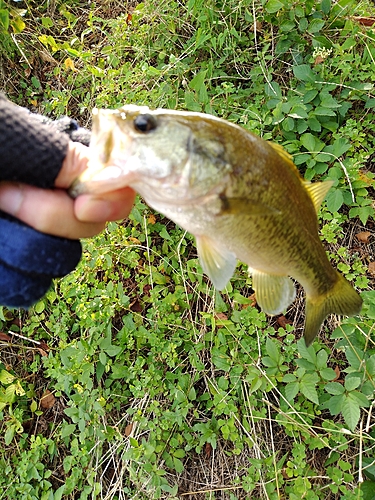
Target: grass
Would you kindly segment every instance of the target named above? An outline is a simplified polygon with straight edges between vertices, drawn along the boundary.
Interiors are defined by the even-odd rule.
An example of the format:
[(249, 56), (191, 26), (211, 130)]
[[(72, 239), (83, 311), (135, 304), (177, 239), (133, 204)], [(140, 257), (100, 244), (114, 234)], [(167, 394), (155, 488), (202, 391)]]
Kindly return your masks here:
[(0, 2), (2, 88), (16, 102), (54, 117), (66, 113), (89, 127), (92, 106), (115, 107), (126, 102), (213, 113), (238, 123), (267, 139), (281, 143), (290, 152), (306, 180), (334, 179), (334, 186), (319, 214), (321, 237), (332, 262), (363, 295), (364, 307), (360, 316), (353, 318), (330, 317), (324, 324), (320, 337), (308, 350), (300, 340), (304, 317), (303, 290), (299, 286), (296, 300), (286, 313), (269, 319), (257, 307), (245, 265), (239, 265), (229, 287), (222, 293), (215, 291), (200, 269), (193, 238), (161, 215), (153, 212), (139, 198), (128, 221), (109, 224), (103, 233), (84, 243), (84, 256), (76, 271), (56, 283), (47, 296), (27, 312), (1, 309), (0, 370), (0, 499), (188, 499), (374, 499), (375, 475), (373, 394), (375, 370), (374, 331), (375, 304), (374, 281), (374, 160), (375, 156), (373, 70), (375, 47), (373, 29), (365, 24), (374, 16), (373, 4), (348, 0), (293, 3), (280, 0), (206, 3), (201, 1), (127, 3), (108, 1), (90, 3), (70, 0), (53, 3), (25, 4), (25, 12), (15, 11), (12, 3)]

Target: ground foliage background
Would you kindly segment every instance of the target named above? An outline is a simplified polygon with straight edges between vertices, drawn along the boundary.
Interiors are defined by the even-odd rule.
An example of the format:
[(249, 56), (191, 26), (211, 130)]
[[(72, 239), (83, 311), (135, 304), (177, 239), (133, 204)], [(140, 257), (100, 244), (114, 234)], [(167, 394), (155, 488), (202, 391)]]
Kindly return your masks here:
[(55, 118), (67, 113), (89, 128), (91, 108), (133, 103), (213, 113), (235, 122), (260, 135), (283, 145), (292, 155), (302, 174), (309, 180), (334, 179), (334, 184), (319, 214), (321, 237), (333, 263), (361, 293), (365, 303), (361, 315), (355, 318), (328, 318), (315, 344), (307, 350), (301, 341), (304, 313), (303, 290), (285, 315), (268, 318), (258, 309), (245, 266), (240, 264), (226, 292), (217, 293), (201, 271), (192, 237), (138, 200), (128, 221), (110, 224), (100, 236), (84, 242), (84, 256), (76, 271), (56, 283), (46, 297), (28, 311), (0, 308), (0, 498), (9, 500), (108, 499), (346, 499), (375, 500), (375, 426), (374, 407), (375, 345), (374, 169), (375, 149), (374, 116), (375, 4), (363, 1), (211, 0), (125, 2), (68, 0), (15, 2), (0, 0), (0, 86), (13, 101)]

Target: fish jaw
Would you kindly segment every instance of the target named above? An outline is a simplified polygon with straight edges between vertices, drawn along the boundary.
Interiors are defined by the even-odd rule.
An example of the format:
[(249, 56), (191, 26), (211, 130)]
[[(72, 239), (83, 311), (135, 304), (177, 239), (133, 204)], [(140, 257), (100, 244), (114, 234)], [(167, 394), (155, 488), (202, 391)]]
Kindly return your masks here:
[(168, 130), (164, 130), (148, 136), (137, 133), (134, 127), (134, 121), (138, 115), (147, 116), (148, 107), (128, 106), (115, 110), (94, 109), (93, 114), (93, 125), (90, 145), (91, 157), (87, 168), (73, 184), (70, 189), (70, 194), (74, 197), (84, 193), (101, 194), (128, 186), (132, 187), (143, 195), (141, 191), (154, 190), (160, 187), (172, 186), (171, 192), (174, 199), (178, 193), (174, 192), (177, 188), (185, 187), (185, 194), (189, 181), (190, 150), (187, 146), (191, 141), (191, 132), (188, 126), (180, 125), (178, 132), (178, 146), (177, 151), (172, 150), (169, 154), (165, 153), (170, 149)]

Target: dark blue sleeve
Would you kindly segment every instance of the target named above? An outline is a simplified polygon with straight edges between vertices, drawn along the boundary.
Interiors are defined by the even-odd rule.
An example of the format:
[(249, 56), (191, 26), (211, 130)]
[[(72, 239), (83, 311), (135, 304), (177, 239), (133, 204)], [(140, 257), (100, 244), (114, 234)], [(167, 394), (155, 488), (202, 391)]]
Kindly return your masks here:
[[(39, 300), (48, 291), (53, 278), (64, 276), (74, 269), (81, 257), (81, 245), (79, 241), (60, 238), (39, 232), (5, 213), (0, 211), (0, 304), (13, 308), (21, 307), (26, 308)], [(29, 183), (40, 187), (51, 188), (62, 164), (69, 139), (87, 144), (91, 135), (88, 131), (79, 127), (75, 121), (65, 118), (54, 122), (38, 115), (33, 115), (26, 110), (13, 105), (0, 95), (0, 154), (0, 180), (16, 180)]]
[(81, 255), (81, 245), (79, 241), (60, 238), (44, 234), (1, 212), (0, 214), (0, 304), (13, 308), (18, 307), (28, 308), (46, 293), (50, 286), (53, 278), (63, 276), (72, 271), (79, 262)]

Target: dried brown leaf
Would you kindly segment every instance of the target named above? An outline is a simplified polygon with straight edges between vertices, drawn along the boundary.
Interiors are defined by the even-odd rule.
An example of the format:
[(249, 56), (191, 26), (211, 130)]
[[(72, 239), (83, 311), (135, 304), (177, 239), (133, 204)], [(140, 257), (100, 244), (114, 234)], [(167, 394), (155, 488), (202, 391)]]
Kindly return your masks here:
[(368, 272), (373, 276), (375, 276), (375, 262), (370, 262), (368, 266)]
[(291, 321), (284, 316), (282, 315), (277, 318), (277, 322), (280, 327), (284, 329), (285, 329), (286, 325), (288, 324), (292, 324), (292, 321)]
[(154, 214), (150, 214), (148, 217), (148, 222), (151, 224), (155, 224), (156, 222), (156, 218)]
[(41, 408), (45, 409), (49, 409), (53, 407), (56, 401), (56, 399), (52, 392), (48, 389), (46, 389), (43, 394), (42, 399), (41, 397), (40, 404)]
[(39, 344), (39, 348), (47, 352), (51, 349), (49, 347), (44, 341), (40, 341)]
[(11, 338), (6, 334), (2, 332), (0, 332), (0, 340), (6, 341), (9, 342), (11, 341)]
[[(224, 313), (216, 313), (215, 316), (216, 320), (223, 321), (227, 320), (228, 318), (226, 314)], [(217, 328), (221, 328), (224, 326), (218, 323)]]
[(133, 423), (131, 423), (127, 425), (125, 429), (125, 436), (128, 437), (131, 435), (133, 428)]
[(370, 27), (374, 25), (375, 23), (375, 17), (367, 17), (357, 16), (353, 16), (353, 19), (361, 25)]
[(209, 443), (205, 443), (204, 448), (204, 455), (207, 460), (211, 457), (212, 451), (212, 445)]
[(143, 308), (139, 300), (137, 299), (131, 303), (130, 306), (130, 310), (134, 312), (138, 312), (138, 313), (142, 312)]
[(320, 55), (319, 55), (315, 58), (314, 65), (322, 64), (320, 63), (324, 62), (324, 58)]
[(360, 232), (356, 234), (356, 238), (361, 242), (366, 244), (369, 243), (369, 239), (371, 235), (372, 234), (368, 231), (363, 231), (365, 232)]

